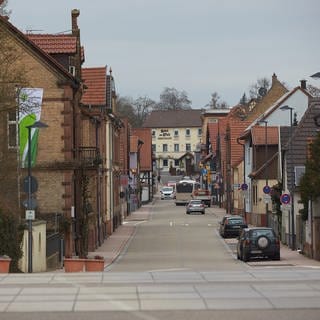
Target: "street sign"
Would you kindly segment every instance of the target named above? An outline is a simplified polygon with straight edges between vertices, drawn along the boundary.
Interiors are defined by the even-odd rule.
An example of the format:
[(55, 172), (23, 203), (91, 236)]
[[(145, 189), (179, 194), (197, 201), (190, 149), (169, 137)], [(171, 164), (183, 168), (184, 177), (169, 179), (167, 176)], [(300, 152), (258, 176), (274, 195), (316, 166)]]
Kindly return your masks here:
[(271, 188), (267, 185), (263, 187), (263, 192), (266, 194), (270, 194), (271, 190)]
[(283, 204), (289, 204), (291, 200), (291, 198), (289, 194), (282, 194), (280, 197), (280, 202)]
[[(37, 208), (38, 207), (38, 203), (37, 199), (33, 198), (31, 198), (30, 201), (30, 208), (28, 209), (32, 209), (33, 210)], [(25, 208), (28, 208), (28, 203), (28, 199), (24, 199), (22, 203)]]
[(25, 219), (28, 220), (34, 220), (35, 218), (35, 210), (26, 210), (25, 213)]
[(265, 194), (264, 197), (264, 203), (266, 204), (271, 202), (271, 196), (269, 194)]
[(241, 186), (241, 190), (248, 190), (248, 185), (245, 183), (244, 182)]

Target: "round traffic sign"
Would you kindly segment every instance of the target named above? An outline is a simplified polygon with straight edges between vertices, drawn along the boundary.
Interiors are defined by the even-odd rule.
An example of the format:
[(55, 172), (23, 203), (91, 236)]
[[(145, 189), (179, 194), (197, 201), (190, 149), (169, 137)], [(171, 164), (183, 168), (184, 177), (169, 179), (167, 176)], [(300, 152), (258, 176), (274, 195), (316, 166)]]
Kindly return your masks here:
[(270, 194), (271, 190), (271, 188), (267, 185), (263, 187), (263, 192), (266, 194)]
[(280, 200), (282, 204), (289, 204), (291, 200), (291, 198), (289, 194), (283, 194), (280, 196)]
[(241, 186), (241, 190), (245, 191), (246, 190), (248, 189), (248, 185), (245, 183), (244, 182)]

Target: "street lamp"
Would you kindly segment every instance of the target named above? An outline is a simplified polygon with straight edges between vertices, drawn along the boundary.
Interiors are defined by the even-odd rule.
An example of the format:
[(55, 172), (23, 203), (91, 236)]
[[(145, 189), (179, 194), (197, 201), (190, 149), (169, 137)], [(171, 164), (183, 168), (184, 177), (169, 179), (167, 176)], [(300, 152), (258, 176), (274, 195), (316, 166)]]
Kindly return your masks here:
[[(268, 144), (267, 133), (267, 129), (268, 121), (264, 120), (261, 120), (257, 122), (260, 123), (264, 123), (265, 127), (265, 171), (264, 169), (265, 177), (265, 185), (267, 188), (268, 184), (268, 170), (267, 166), (268, 156)], [(266, 204), (265, 208), (266, 212), (266, 225), (268, 228), (269, 224), (268, 207), (268, 202), (266, 199)]]
[[(37, 121), (31, 125), (25, 127), (28, 129), (28, 193), (27, 210), (33, 210), (31, 193), (32, 195), (32, 188), (31, 163), (32, 154), (31, 156), (32, 150), (31, 142), (32, 144), (31, 135), (31, 129), (36, 129), (45, 128), (49, 126), (39, 121)], [(32, 233), (32, 223), (33, 217), (28, 216), (28, 272), (31, 273), (33, 272), (32, 257), (32, 248), (33, 244)]]
[(294, 205), (294, 170), (293, 163), (292, 144), (293, 124), (293, 110), (294, 108), (287, 105), (285, 105), (280, 107), (281, 110), (286, 111), (290, 110), (290, 138), (289, 151), (290, 165), (286, 165), (291, 169), (286, 171), (291, 174), (289, 175), (288, 173), (288, 178), (290, 178), (290, 185), (291, 205), (291, 234), (289, 238), (292, 250), (295, 250), (295, 226)]

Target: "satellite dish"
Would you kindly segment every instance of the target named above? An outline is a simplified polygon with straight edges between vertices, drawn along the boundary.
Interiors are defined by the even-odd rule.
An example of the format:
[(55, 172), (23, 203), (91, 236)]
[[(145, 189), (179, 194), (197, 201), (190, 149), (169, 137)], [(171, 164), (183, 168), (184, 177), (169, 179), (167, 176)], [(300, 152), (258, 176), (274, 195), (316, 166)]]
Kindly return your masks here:
[(258, 92), (260, 96), (265, 96), (267, 92), (267, 89), (263, 87), (259, 88)]

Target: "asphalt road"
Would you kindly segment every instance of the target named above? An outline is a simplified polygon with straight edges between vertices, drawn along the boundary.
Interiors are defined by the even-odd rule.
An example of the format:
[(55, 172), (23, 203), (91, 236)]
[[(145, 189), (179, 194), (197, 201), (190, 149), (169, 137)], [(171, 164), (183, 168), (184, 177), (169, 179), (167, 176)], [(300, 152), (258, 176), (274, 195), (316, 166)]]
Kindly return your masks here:
[(158, 200), (152, 210), (148, 221), (141, 222), (138, 226), (134, 237), (127, 247), (123, 255), (111, 266), (110, 271), (120, 272), (129, 270), (133, 271), (172, 270), (180, 271), (185, 270), (228, 270), (233, 271), (246, 269), (246, 265), (240, 262), (236, 261), (227, 249), (225, 242), (217, 233), (218, 224), (221, 218), (217, 213), (215, 208), (206, 208), (206, 214), (194, 214), (186, 215), (184, 206), (176, 206), (173, 200)]
[(244, 263), (237, 260), (234, 254), (235, 239), (222, 240), (217, 231), (221, 213), (217, 208), (208, 208), (205, 215), (186, 215), (184, 207), (176, 207), (172, 201), (158, 201), (150, 209), (149, 219), (138, 221), (135, 233), (117, 260), (103, 273), (91, 273), (67, 274), (62, 272), (24, 275), (12, 275), (0, 277), (0, 320), (59, 319), (63, 320), (102, 319), (141, 319), (145, 320), (168, 319), (178, 320), (183, 319), (224, 319), (295, 320), (307, 318), (311, 320), (320, 318), (320, 268), (316, 266), (288, 265), (281, 261), (274, 265), (267, 263)]

